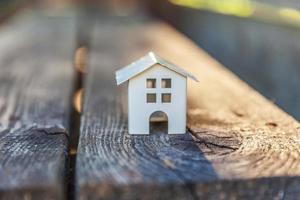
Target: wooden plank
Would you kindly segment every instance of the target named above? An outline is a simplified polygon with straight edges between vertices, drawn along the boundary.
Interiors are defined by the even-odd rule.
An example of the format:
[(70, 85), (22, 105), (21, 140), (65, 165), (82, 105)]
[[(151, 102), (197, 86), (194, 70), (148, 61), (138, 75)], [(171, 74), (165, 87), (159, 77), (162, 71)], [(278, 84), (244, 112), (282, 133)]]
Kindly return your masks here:
[(62, 199), (64, 195), (65, 164), (67, 153), (67, 131), (69, 127), (70, 99), (72, 92), (73, 74), (72, 59), (75, 42), (75, 24), (73, 18), (63, 17), (49, 17), (41, 15), (28, 15), (20, 16), (0, 31), (0, 101), (0, 199)]
[[(300, 182), (297, 177), (300, 173), (299, 162), (299, 141), (298, 137), (300, 130), (299, 123), (249, 87), (183, 36), (165, 24), (157, 22), (140, 22), (130, 19), (98, 21), (92, 33), (88, 74), (85, 83), (83, 111), (76, 167), (76, 176), (77, 198), (82, 199), (194, 199), (200, 198), (219, 199), (286, 198), (290, 198), (300, 194), (299, 188)], [(191, 72), (199, 78), (200, 83), (188, 81), (188, 127), (189, 133), (185, 135), (167, 135), (162, 133), (146, 136), (136, 136), (128, 135), (127, 128), (127, 96), (126, 85), (120, 88), (115, 85), (114, 71), (144, 55), (147, 51), (153, 51)]]

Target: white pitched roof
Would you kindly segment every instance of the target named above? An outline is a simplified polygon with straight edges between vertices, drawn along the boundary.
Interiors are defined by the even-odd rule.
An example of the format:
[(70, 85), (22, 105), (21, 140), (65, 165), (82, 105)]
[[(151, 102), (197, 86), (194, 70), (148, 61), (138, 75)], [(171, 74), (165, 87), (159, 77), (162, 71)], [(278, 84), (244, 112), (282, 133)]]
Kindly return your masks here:
[(147, 69), (155, 65), (155, 64), (159, 64), (186, 77), (189, 77), (194, 80), (198, 82), (198, 79), (190, 73), (180, 68), (160, 57), (156, 55), (152, 52), (149, 52), (148, 54), (134, 62), (117, 71), (116, 72), (116, 77), (117, 85), (119, 85), (133, 77), (141, 73)]

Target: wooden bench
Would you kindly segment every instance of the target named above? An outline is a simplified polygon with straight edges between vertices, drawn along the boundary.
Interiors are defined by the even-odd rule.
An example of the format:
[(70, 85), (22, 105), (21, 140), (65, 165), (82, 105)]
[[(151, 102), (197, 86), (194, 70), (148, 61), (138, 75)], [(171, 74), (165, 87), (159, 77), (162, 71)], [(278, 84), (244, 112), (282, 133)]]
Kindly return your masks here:
[[(56, 17), (37, 16), (26, 17), (11, 23), (0, 31), (1, 64), (0, 82), (0, 198), (23, 199), (173, 199), (293, 199), (299, 196), (300, 179), (299, 140), (300, 127), (299, 123), (256, 92), (182, 35), (166, 24), (136, 16), (119, 17), (107, 16), (98, 18), (89, 16), (78, 21), (78, 17), (71, 15)], [(127, 86), (117, 87), (114, 78), (114, 71), (143, 55), (149, 51), (153, 51), (193, 73), (201, 83), (188, 82), (188, 126), (186, 135), (176, 135), (156, 134), (148, 136), (132, 136), (127, 133)], [(77, 46), (86, 45), (88, 50), (87, 73), (81, 76), (76, 75), (72, 62), (74, 52)], [(75, 124), (71, 98), (75, 89), (83, 88), (82, 104), (80, 124)], [(77, 149), (76, 162), (74, 162), (74, 150), (67, 146), (69, 142)], [(75, 131), (80, 134), (77, 148)]]

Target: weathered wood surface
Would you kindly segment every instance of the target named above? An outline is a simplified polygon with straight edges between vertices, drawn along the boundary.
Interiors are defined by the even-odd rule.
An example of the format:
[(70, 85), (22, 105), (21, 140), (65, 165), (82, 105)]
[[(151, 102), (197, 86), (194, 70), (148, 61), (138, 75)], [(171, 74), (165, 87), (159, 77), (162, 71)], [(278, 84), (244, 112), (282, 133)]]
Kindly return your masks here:
[(74, 50), (75, 34), (75, 26), (73, 18), (61, 17), (54, 17), (25, 15), (16, 18), (18, 19), (1, 28), (0, 37), (0, 141), (0, 199), (62, 199), (64, 195), (65, 164), (67, 155), (67, 131), (69, 127), (70, 99), (72, 93), (73, 77), (72, 56)]
[[(300, 59), (298, 52), (300, 51), (299, 22), (295, 25), (279, 22), (282, 21), (270, 16), (267, 21), (256, 20), (248, 18), (224, 15), (199, 9), (189, 9), (183, 6), (177, 6), (168, 1), (160, 1), (150, 0), (151, 6), (155, 14), (165, 19), (198, 44), (207, 52), (231, 70), (257, 90), (273, 101), (280, 107), (300, 121), (300, 90), (294, 89), (299, 87), (300, 83), (300, 69), (299, 71)], [(273, 6), (278, 6), (295, 8), (300, 5), (297, 1), (279, 1), (267, 0), (260, 2), (269, 3), (273, 2)], [(279, 15), (279, 12), (272, 11), (263, 12), (266, 16), (273, 15)], [(263, 9), (259, 5), (256, 9)], [(219, 1), (210, 1), (215, 3)], [(285, 9), (282, 9), (283, 14)]]
[[(218, 63), (184, 37), (168, 26), (160, 23), (140, 23), (133, 20), (114, 20), (98, 21), (91, 31), (91, 46), (89, 50), (89, 65), (88, 72), (85, 82), (83, 112), (76, 167), (76, 183), (78, 199), (195, 199), (200, 198), (223, 199), (252, 198), (263, 199), (292, 199), (300, 195), (300, 182), (297, 177), (300, 173), (300, 164), (299, 153), (300, 143), (299, 138), (300, 126), (298, 122), (289, 116), (226, 70)], [(168, 135), (160, 133), (148, 136), (132, 136), (127, 134), (126, 85), (118, 89), (114, 81), (114, 74), (115, 70), (135, 60), (150, 50), (181, 66), (190, 71), (199, 78), (200, 83), (188, 82), (188, 126), (189, 134), (183, 135)]]

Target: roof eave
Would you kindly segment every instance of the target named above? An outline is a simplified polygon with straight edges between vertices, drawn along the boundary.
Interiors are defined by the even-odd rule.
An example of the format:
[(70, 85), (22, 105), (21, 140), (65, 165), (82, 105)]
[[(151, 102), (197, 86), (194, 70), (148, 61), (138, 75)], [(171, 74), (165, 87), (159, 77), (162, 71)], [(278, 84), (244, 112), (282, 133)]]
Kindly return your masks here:
[[(199, 82), (197, 78), (187, 71), (169, 62), (152, 52), (149, 52), (148, 54), (137, 61), (119, 70), (117, 70), (115, 74), (117, 85), (119, 85), (129, 80), (133, 77), (143, 72), (143, 71), (156, 64), (159, 64), (181, 75), (181, 76), (188, 77), (192, 79), (197, 82)], [(128, 67), (133, 65), (136, 64), (141, 61), (144, 62), (148, 65), (146, 65), (139, 70), (133, 70), (136, 72), (133, 72), (131, 76), (126, 75), (126, 73), (131, 73)], [(147, 61), (147, 55), (149, 59)], [(145, 63), (141, 63), (141, 65), (143, 64)], [(125, 72), (125, 76), (124, 74)]]

